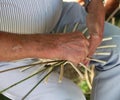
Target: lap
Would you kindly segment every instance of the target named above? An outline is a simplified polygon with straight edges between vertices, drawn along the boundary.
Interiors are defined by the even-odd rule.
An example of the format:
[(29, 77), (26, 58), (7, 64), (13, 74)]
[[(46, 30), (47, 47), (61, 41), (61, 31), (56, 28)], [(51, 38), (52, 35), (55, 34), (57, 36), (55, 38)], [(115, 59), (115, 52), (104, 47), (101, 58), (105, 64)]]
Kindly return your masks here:
[[(38, 85), (35, 89), (26, 99), (27, 100), (49, 100), (47, 99), (54, 100), (85, 100), (85, 98), (82, 92), (74, 83), (69, 80), (65, 78), (63, 78), (63, 82), (62, 83), (58, 83), (59, 74), (55, 72), (53, 72), (50, 76), (47, 84), (46, 85), (44, 81)], [(11, 99), (20, 100), (25, 96), (28, 92), (33, 87), (44, 77), (45, 73), (41, 73), (43, 74), (38, 74), (31, 78), (19, 84), (14, 87), (13, 87), (5, 92), (4, 91), (4, 95), (5, 95)], [(40, 69), (40, 65), (37, 66), (23, 72), (20, 72), (20, 70), (15, 70), (3, 73), (0, 74), (0, 90), (1, 90), (23, 79), (27, 77), (32, 73), (37, 70)], [(23, 60), (25, 61), (21, 61), (14, 63), (9, 63), (3, 67), (2, 65), (0, 68), (0, 70), (17, 67), (20, 66), (28, 64), (34, 62), (31, 60)]]

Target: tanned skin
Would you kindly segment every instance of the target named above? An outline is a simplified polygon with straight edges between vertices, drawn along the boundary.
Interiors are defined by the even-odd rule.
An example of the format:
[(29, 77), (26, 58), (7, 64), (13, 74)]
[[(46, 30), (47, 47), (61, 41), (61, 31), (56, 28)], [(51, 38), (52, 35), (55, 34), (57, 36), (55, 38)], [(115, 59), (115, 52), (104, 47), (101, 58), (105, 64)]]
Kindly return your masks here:
[(104, 26), (105, 14), (105, 10), (103, 5), (102, 0), (92, 0), (91, 3), (90, 2), (87, 8), (88, 8), (87, 22), (87, 26), (89, 30), (90, 37), (89, 42), (90, 44), (89, 49), (90, 47), (89, 52), (89, 56), (91, 56), (95, 51), (97, 47), (98, 47), (102, 40), (103, 36)]
[(87, 56), (88, 52), (88, 42), (82, 34), (83, 33), (70, 33), (69, 35), (67, 34), (47, 34), (37, 34), (27, 35), (13, 34), (1, 32), (0, 35), (0, 47), (1, 45), (0, 52), (0, 61), (7, 61), (24, 58), (30, 57), (35, 58), (41, 58), (62, 59), (66, 59), (75, 62), (77, 61), (78, 62), (82, 61)]
[(71, 61), (75, 63), (80, 63), (78, 62), (85, 63), (86, 57), (90, 56), (94, 53), (96, 48), (101, 42), (103, 34), (104, 20), (104, 8), (101, 0), (92, 0), (88, 7), (89, 7), (89, 9), (87, 19), (87, 25), (89, 29), (90, 36), (91, 36), (90, 40), (88, 40), (81, 34), (83, 33), (78, 32), (66, 34), (59, 33), (57, 34), (36, 34), (26, 35), (4, 32), (0, 31), (0, 61), (10, 61), (25, 58), (41, 58), (58, 59), (62, 59)]

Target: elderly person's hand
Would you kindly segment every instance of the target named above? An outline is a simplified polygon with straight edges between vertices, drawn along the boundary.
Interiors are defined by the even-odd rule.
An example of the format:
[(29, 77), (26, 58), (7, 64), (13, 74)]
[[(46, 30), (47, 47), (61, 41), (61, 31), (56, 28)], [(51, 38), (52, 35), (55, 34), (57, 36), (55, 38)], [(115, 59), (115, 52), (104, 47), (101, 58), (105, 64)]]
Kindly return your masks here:
[(79, 32), (74, 32), (76, 33), (62, 34), (60, 35), (62, 36), (59, 36), (58, 48), (56, 49), (58, 52), (58, 58), (62, 59), (66, 59), (67, 60), (72, 61), (72, 62), (77, 64), (81, 62), (82, 63), (84, 63), (84, 61), (88, 55), (88, 51), (89, 43), (87, 39), (83, 36), (83, 34)]

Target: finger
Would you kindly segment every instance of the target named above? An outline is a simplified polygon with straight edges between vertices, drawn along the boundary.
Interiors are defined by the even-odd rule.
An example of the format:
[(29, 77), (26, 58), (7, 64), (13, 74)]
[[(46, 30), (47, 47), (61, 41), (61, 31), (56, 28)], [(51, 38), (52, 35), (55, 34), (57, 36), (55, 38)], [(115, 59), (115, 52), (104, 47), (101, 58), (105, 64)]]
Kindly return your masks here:
[(85, 59), (83, 63), (85, 66), (89, 66), (90, 62), (89, 60)]

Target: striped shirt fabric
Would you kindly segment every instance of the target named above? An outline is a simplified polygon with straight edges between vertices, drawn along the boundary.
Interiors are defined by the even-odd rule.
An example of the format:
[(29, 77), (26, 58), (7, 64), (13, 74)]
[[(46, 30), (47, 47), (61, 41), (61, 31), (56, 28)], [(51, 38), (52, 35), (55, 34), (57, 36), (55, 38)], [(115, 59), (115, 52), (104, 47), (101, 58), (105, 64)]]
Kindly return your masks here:
[(54, 28), (58, 21), (60, 17), (62, 9), (62, 0), (0, 0), (0, 31), (2, 31), (14, 33), (28, 34), (39, 33), (48, 33)]

